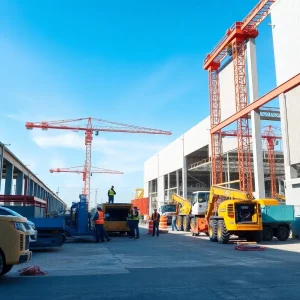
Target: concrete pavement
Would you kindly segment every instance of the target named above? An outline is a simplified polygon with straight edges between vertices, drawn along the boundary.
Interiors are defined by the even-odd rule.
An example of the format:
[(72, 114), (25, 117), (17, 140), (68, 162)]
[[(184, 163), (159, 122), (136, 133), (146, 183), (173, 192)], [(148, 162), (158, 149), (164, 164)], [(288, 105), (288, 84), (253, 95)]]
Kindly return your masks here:
[(140, 240), (134, 240), (123, 237), (113, 237), (112, 243), (98, 244), (87, 242), (67, 243), (62, 248), (55, 251), (35, 252), (32, 260), (28, 265), (38, 265), (44, 271), (48, 272), (48, 276), (36, 278), (23, 278), (18, 276), (17, 270), (23, 266), (15, 267), (12, 272), (0, 280), (0, 290), (1, 300), (11, 299), (13, 291), (13, 299), (53, 299), (57, 300), (74, 299), (130, 299), (134, 298), (151, 299), (247, 299), (299, 299), (300, 275), (300, 245), (298, 241), (290, 241), (282, 245), (275, 240), (269, 243), (267, 251), (257, 252), (241, 252), (234, 249), (234, 245), (225, 245), (209, 242), (206, 236), (192, 237), (187, 233), (163, 234), (158, 237), (146, 236), (146, 231), (142, 229)]

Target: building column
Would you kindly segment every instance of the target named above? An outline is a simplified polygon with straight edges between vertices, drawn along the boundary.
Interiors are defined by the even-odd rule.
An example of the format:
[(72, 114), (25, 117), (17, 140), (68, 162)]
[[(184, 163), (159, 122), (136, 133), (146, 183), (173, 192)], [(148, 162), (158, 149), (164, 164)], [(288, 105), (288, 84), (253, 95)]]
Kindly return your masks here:
[(180, 191), (179, 180), (179, 170), (176, 170), (176, 182), (177, 190), (177, 194), (180, 195)]
[(5, 189), (4, 194), (7, 195), (12, 195), (13, 177), (14, 170), (14, 166), (12, 164), (8, 163), (7, 162), (6, 172), (5, 185)]
[[(251, 111), (252, 137), (254, 173), (255, 190), (254, 194), (256, 198), (265, 198), (265, 190), (264, 175), (263, 160), (262, 141), (261, 132), (260, 115), (259, 110)], [(249, 89), (249, 97), (250, 103), (254, 102), (259, 98), (258, 91), (257, 63), (256, 60), (256, 50), (255, 39), (249, 39), (249, 42), (247, 44), (247, 59), (248, 67)]]
[(29, 185), (28, 194), (29, 196), (33, 196), (34, 190), (34, 184), (33, 180), (29, 178), (28, 181), (29, 179)]
[[(229, 153), (227, 153), (227, 182), (230, 182), (230, 168), (229, 157)], [(226, 185), (230, 188), (230, 184)]]
[(285, 176), (285, 180), (287, 181), (292, 179), (297, 178), (297, 173), (296, 169), (291, 166), (290, 157), (290, 153), (289, 148), (290, 150), (288, 123), (287, 117), (286, 102), (286, 98), (285, 94), (281, 94), (279, 97), (280, 111), (281, 120), (282, 138), (283, 152), (284, 156)]
[(183, 158), (182, 178), (182, 185), (183, 193), (182, 197), (185, 199), (187, 199), (187, 160), (185, 156)]
[(16, 184), (16, 195), (23, 195), (23, 191), (24, 179), (24, 174), (23, 172), (19, 172), (17, 175)]
[(167, 191), (167, 198), (169, 202), (170, 200), (170, 174), (169, 172), (167, 176), (169, 176), (167, 178), (168, 182)]
[(37, 188), (38, 186), (36, 182), (34, 182), (33, 185), (34, 189), (33, 192), (33, 196), (36, 197), (37, 197)]

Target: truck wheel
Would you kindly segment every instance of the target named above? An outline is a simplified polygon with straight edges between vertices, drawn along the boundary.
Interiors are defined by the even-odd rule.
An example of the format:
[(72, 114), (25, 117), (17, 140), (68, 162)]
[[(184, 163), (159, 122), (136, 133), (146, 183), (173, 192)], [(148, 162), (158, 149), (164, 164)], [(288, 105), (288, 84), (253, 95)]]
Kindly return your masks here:
[(183, 231), (183, 216), (178, 216), (176, 222), (177, 228), (180, 230), (178, 231)]
[(269, 226), (265, 226), (264, 225), (263, 230), (262, 236), (263, 234), (262, 240), (265, 241), (271, 241), (273, 238), (273, 231)]
[(218, 242), (222, 244), (228, 244), (230, 236), (229, 232), (227, 231), (226, 226), (224, 222), (224, 220), (218, 220), (217, 235)]
[(209, 228), (208, 230), (210, 241), (217, 242), (217, 220), (211, 219), (209, 222)]
[(6, 264), (4, 255), (1, 251), (0, 253), (0, 276), (2, 276), (6, 274), (12, 269), (13, 265), (8, 265)]
[(252, 242), (261, 243), (263, 236), (263, 235), (262, 231), (254, 231), (256, 232), (248, 233), (246, 236), (246, 240)]
[(280, 226), (277, 231), (277, 235), (276, 236), (279, 241), (285, 241), (289, 238), (290, 232), (291, 231), (287, 228), (283, 226)]
[(190, 228), (190, 223), (191, 221), (189, 216), (185, 216), (183, 219), (183, 228), (185, 232), (189, 232), (191, 227)]

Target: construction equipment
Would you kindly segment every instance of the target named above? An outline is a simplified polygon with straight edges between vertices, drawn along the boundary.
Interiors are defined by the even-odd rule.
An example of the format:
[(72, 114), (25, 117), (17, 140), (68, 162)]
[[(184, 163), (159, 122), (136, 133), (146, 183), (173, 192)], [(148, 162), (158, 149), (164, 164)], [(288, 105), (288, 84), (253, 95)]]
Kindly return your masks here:
[(253, 201), (259, 203), (262, 211), (262, 216), (263, 228), (262, 239), (265, 241), (271, 241), (274, 236), (280, 241), (285, 241), (289, 238), (290, 234), (291, 227), (292, 221), (293, 223), (295, 219), (294, 206), (292, 205), (280, 205), (277, 199), (259, 199)]
[(197, 191), (192, 193), (191, 202), (176, 194), (173, 194), (171, 200), (176, 203), (176, 213), (178, 216), (176, 220), (176, 224), (179, 230), (188, 232), (190, 229), (191, 220), (194, 218), (204, 217), (205, 213), (207, 209), (207, 204), (209, 199), (210, 191)]
[[(78, 167), (62, 168), (50, 169), (50, 173), (71, 173), (82, 174), (83, 176), (83, 180), (84, 184), (86, 182), (87, 172), (86, 168), (83, 166), (76, 166)], [(90, 177), (94, 173), (113, 174), (124, 174), (123, 172), (106, 169), (103, 168), (91, 167), (91, 172)], [(85, 194), (85, 187), (83, 187), (82, 192), (82, 194)]]
[(210, 191), (209, 199), (206, 212), (204, 217), (194, 217), (191, 221), (191, 229), (192, 235), (198, 235), (202, 232), (208, 235), (211, 241), (226, 244), (228, 243), (231, 235), (235, 235), (241, 238), (259, 243), (261, 241), (262, 223), (262, 218), (260, 204), (252, 200), (252, 195), (246, 192), (225, 187), (218, 185), (212, 185)]
[(11, 270), (14, 265), (25, 263), (31, 260), (32, 252), (28, 250), (30, 245), (29, 240), (29, 233), (26, 232), (25, 223), (26, 225), (27, 220), (26, 218), (14, 216), (0, 216), (0, 276), (7, 274)]
[[(91, 212), (88, 212), (88, 205), (85, 194), (79, 195), (80, 201), (73, 203), (70, 209), (70, 214), (65, 217), (65, 225), (64, 230), (67, 237), (74, 237), (95, 236), (95, 230), (94, 225), (92, 219), (96, 210), (92, 210)], [(120, 203), (122, 204), (106, 204), (108, 203), (99, 205), (102, 207), (104, 214), (109, 214), (105, 219), (105, 227), (108, 232), (118, 232), (122, 234), (130, 231), (130, 230), (127, 224), (127, 218), (129, 210), (132, 206), (132, 204)]]
[(166, 216), (167, 218), (167, 225), (171, 225), (172, 221), (172, 216), (176, 214), (177, 209), (177, 205), (174, 201), (167, 204), (161, 205), (158, 209), (158, 214), (159, 212), (161, 216)]
[[(259, 2), (245, 18), (242, 22), (236, 22), (227, 30), (225, 35), (212, 51), (206, 57), (204, 61), (204, 69), (208, 71), (210, 100), (210, 109), (211, 131), (221, 123), (221, 111), (219, 81), (219, 70), (221, 63), (228, 55), (232, 55), (234, 68), (235, 88), (235, 93), (236, 111), (239, 112), (248, 106), (245, 54), (245, 44), (248, 39), (255, 39), (258, 35), (257, 27), (269, 14), (271, 7), (275, 0), (260, 0)], [(250, 145), (249, 128), (248, 120), (247, 116), (243, 116), (237, 120), (238, 158), (240, 189), (248, 194), (253, 194), (253, 186)], [(222, 183), (223, 179), (222, 164), (222, 137), (219, 131), (211, 134), (212, 185)]]
[[(53, 121), (33, 122), (26, 122), (25, 126), (27, 130), (31, 130), (34, 128), (39, 128), (43, 130), (54, 129), (60, 130), (83, 131), (85, 132), (85, 136), (86, 156), (84, 167), (84, 171), (87, 175), (85, 179), (84, 185), (84, 189), (83, 193), (86, 197), (88, 205), (88, 209), (89, 211), (90, 199), (90, 188), (91, 166), (91, 149), (92, 145), (93, 133), (98, 137), (99, 132), (114, 132), (129, 133), (146, 134), (169, 135), (173, 134), (169, 131), (165, 131), (161, 130), (135, 126), (121, 123), (108, 121), (89, 117), (90, 118), (85, 118), (66, 120)], [(84, 125), (76, 125), (71, 123), (85, 121), (88, 123)], [(104, 125), (102, 124), (110, 124), (110, 126)], [(93, 122), (96, 123), (93, 126)]]
[(145, 198), (144, 197), (144, 189), (142, 188), (136, 188), (135, 191), (135, 199)]

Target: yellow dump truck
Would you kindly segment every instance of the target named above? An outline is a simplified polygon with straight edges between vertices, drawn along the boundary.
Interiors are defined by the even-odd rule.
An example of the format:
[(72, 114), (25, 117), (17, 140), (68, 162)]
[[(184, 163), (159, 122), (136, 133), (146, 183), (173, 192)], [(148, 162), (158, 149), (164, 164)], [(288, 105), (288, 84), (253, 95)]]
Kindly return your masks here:
[(124, 234), (128, 232), (130, 232), (130, 230), (127, 224), (127, 219), (130, 208), (132, 208), (132, 204), (130, 203), (118, 203), (110, 204), (106, 203), (101, 205), (102, 208), (105, 215), (107, 215), (105, 218), (105, 228), (107, 232), (118, 232), (122, 234)]
[(20, 264), (28, 262), (31, 258), (32, 253), (29, 249), (29, 235), (26, 231), (25, 225), (28, 219), (20, 217), (12, 216), (0, 216), (0, 277), (6, 274), (12, 269), (13, 265)]

